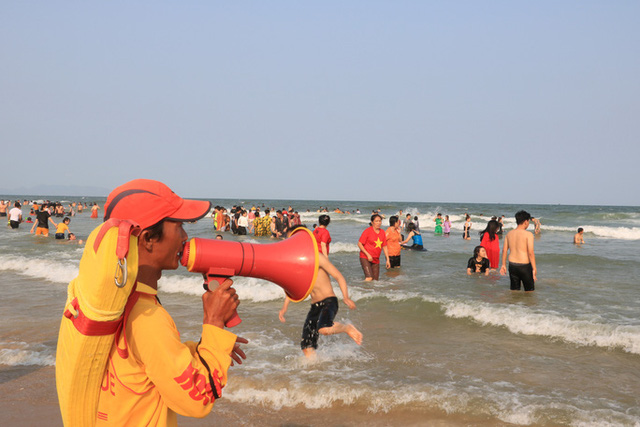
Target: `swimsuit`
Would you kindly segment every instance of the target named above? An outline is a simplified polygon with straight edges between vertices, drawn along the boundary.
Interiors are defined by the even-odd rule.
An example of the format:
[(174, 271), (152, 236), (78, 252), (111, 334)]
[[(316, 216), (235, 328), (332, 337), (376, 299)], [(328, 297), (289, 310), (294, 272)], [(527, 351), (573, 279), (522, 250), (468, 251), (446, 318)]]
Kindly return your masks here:
[(441, 223), (442, 225), (443, 220), (439, 218), (438, 217), (435, 221), (436, 224), (435, 229), (435, 234), (442, 234), (443, 230), (442, 227)]
[(401, 256), (399, 255), (395, 256), (389, 256), (390, 267), (393, 268), (402, 266), (401, 265)]
[(424, 249), (423, 246), (422, 236), (419, 234), (414, 234), (413, 238), (412, 236), (413, 244), (410, 248), (410, 249), (417, 250), (422, 250)]
[(526, 264), (509, 262), (510, 290), (520, 290), (522, 283), (526, 292), (530, 291), (534, 291), (534, 283), (532, 265), (529, 263)]
[(477, 262), (477, 261), (475, 257), (471, 257), (468, 261), (468, 263), (467, 268), (473, 270), (473, 272), (485, 273), (488, 268), (489, 270), (490, 266), (490, 262), (488, 258), (483, 258), (481, 262)]
[[(470, 238), (469, 233), (470, 227), (471, 229), (471, 223), (467, 223), (465, 221), (465, 226), (463, 236), (464, 239)], [(466, 225), (468, 224), (468, 226)]]
[(333, 320), (338, 310), (338, 301), (337, 297), (333, 296), (312, 304), (303, 327), (302, 336), (301, 347), (303, 350), (311, 347), (315, 349), (318, 347), (317, 342), (319, 335), (318, 330), (326, 327), (330, 327), (334, 324)]

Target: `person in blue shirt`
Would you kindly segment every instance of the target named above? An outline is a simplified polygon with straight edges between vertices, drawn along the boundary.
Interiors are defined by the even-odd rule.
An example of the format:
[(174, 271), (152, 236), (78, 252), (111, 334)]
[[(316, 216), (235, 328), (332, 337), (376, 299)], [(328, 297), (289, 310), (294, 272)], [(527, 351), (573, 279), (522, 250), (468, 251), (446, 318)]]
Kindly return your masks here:
[[(415, 250), (420, 250), (420, 251), (424, 250), (423, 244), (422, 237), (420, 233), (417, 229), (415, 223), (410, 223), (408, 227), (409, 232), (407, 238), (400, 244), (406, 247), (404, 248)], [(411, 246), (405, 245), (412, 239), (413, 243)]]

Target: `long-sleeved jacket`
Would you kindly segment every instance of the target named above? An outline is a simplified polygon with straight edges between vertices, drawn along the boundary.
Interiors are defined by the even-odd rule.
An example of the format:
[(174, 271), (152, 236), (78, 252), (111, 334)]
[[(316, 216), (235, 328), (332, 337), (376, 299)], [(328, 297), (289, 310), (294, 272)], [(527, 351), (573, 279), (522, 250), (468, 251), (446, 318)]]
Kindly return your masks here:
[[(209, 413), (227, 380), (227, 371), (231, 362), (231, 354), (237, 337), (232, 333), (211, 325), (204, 324), (200, 343), (188, 342), (182, 343), (173, 319), (156, 299), (157, 290), (138, 282), (137, 291), (141, 294), (125, 320), (124, 331), (112, 346), (101, 390), (96, 425), (140, 425), (173, 426), (177, 423), (176, 413), (192, 417), (204, 417)], [(128, 349), (128, 356), (124, 357), (123, 349)]]

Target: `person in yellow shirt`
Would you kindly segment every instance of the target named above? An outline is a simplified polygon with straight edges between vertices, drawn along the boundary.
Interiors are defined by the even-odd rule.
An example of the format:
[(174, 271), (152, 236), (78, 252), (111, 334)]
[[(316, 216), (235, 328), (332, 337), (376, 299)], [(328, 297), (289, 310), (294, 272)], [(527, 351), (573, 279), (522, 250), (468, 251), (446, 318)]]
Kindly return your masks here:
[(65, 217), (62, 222), (58, 223), (58, 224), (56, 228), (55, 239), (59, 240), (64, 239), (65, 239), (65, 232), (69, 232), (70, 234), (70, 230), (68, 226), (70, 223), (70, 219), (69, 217)]
[(96, 425), (139, 425), (172, 426), (177, 424), (177, 414), (193, 417), (204, 417), (210, 412), (216, 399), (220, 397), (227, 380), (227, 371), (233, 360), (239, 364), (246, 357), (238, 344), (249, 342), (224, 329), (225, 323), (232, 317), (239, 303), (238, 297), (229, 279), (216, 289), (203, 293), (204, 317), (200, 342), (181, 342), (179, 333), (174, 322), (157, 297), (158, 282), (164, 270), (178, 269), (184, 245), (188, 237), (182, 226), (182, 222), (193, 222), (205, 216), (210, 210), (210, 202), (182, 199), (161, 182), (138, 179), (118, 187), (109, 195), (105, 207), (105, 221), (111, 218), (128, 219), (137, 222), (142, 229), (138, 239), (138, 271), (136, 288), (125, 311), (124, 327), (112, 346), (100, 393)]

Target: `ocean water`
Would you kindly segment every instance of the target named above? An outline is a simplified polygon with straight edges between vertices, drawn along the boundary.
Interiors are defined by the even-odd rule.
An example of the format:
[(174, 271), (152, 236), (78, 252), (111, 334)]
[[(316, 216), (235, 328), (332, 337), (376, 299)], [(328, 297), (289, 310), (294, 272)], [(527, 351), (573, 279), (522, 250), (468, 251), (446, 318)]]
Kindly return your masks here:
[[(307, 227), (316, 222), (320, 205), (354, 212), (358, 207), (362, 214), (331, 214), (331, 260), (346, 277), (355, 311), (342, 304), (335, 320), (353, 324), (364, 333), (364, 344), (359, 347), (344, 334), (320, 338), (317, 361), (310, 362), (303, 358), (299, 346), (301, 329), (309, 307), (308, 301), (290, 305), (285, 324), (277, 320), (284, 292), (274, 284), (254, 278), (235, 277), (234, 284), (242, 301), (238, 311), (244, 321), (233, 331), (249, 340), (246, 363), (231, 368), (229, 385), (224, 389), (224, 400), (276, 410), (283, 408), (303, 408), (320, 413), (344, 407), (372, 417), (391, 413), (401, 426), (403, 414), (440, 413), (501, 425), (640, 426), (640, 287), (640, 207), (465, 204), (268, 200), (213, 200), (214, 204), (297, 208)], [(76, 276), (83, 246), (29, 235), (30, 224), (22, 224), (18, 231), (0, 227), (0, 278), (4, 294), (0, 302), (0, 380), (5, 369), (21, 365), (54, 366), (57, 331), (69, 281)], [(478, 233), (492, 215), (506, 215), (505, 231), (515, 227), (514, 212), (523, 208), (542, 221), (542, 232), (534, 238), (538, 275), (535, 293), (510, 292), (508, 277), (495, 274), (486, 277), (466, 276), (466, 263), (479, 241)], [(379, 282), (364, 282), (358, 259), (357, 239), (368, 225), (371, 209), (379, 209), (388, 217), (400, 210), (419, 216), (426, 252), (402, 251), (402, 269), (382, 273)], [(201, 316), (201, 278), (182, 269), (166, 273), (160, 281), (160, 299), (174, 318), (184, 339), (199, 340)], [(69, 228), (83, 239), (101, 222), (84, 213), (73, 217)], [(433, 219), (437, 211), (451, 216), (453, 232), (450, 237), (433, 235)], [(215, 237), (210, 218), (184, 226), (191, 237)], [(461, 239), (463, 219), (467, 212), (473, 217), (472, 240)], [(271, 238), (238, 237), (225, 233), (225, 239), (272, 244)], [(584, 227), (586, 245), (573, 246), (572, 239), (577, 227)], [(70, 200), (61, 196), (51, 200)]]

